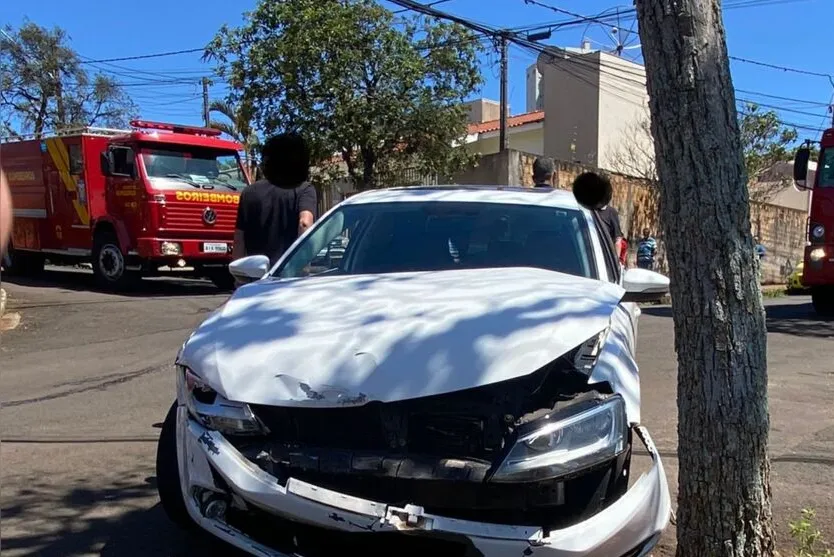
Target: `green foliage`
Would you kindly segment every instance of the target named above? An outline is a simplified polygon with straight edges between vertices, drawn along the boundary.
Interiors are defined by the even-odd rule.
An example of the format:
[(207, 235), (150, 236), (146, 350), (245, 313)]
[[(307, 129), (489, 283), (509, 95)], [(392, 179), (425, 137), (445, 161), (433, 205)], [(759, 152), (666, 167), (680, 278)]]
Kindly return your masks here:
[(803, 509), (801, 513), (801, 518), (795, 522), (790, 523), (790, 533), (796, 544), (796, 548), (795, 557), (834, 557), (834, 553), (830, 549), (824, 548), (825, 542), (822, 537), (822, 534), (815, 525), (816, 512), (812, 509)]
[(209, 106), (209, 111), (220, 114), (225, 117), (227, 121), (211, 120), (210, 126), (221, 131), (239, 143), (243, 145), (247, 165), (250, 176), (254, 177), (260, 148), (260, 140), (252, 124), (253, 117), (251, 103), (242, 103), (238, 105), (233, 105), (227, 101), (212, 101)]
[(339, 173), (333, 160), (335, 155), (343, 161), (349, 175), (360, 189), (392, 185), (407, 167), (429, 174), (447, 175), (472, 162), (471, 154), (452, 145), (466, 135), (466, 111), (462, 104), (482, 83), (477, 63), (478, 41), (462, 26), (419, 18), (401, 20), (372, 0), (260, 0), (241, 28), (223, 27), (207, 48), (206, 57), (218, 61), (220, 74), (226, 76), (232, 89), (230, 102), (252, 104), (255, 125), (268, 135), (283, 130), (299, 131), (310, 140), (322, 175), (332, 178)]
[(744, 153), (744, 161), (750, 187), (750, 196), (752, 201), (765, 201), (786, 187), (790, 182), (790, 177), (778, 176), (768, 176), (768, 172), (778, 163), (792, 160), (798, 135), (796, 130), (781, 123), (775, 111), (761, 111), (759, 105), (748, 103), (739, 115), (739, 124), (740, 136)]
[(38, 136), (47, 130), (78, 126), (93, 126), (123, 127), (136, 111), (136, 107), (114, 79), (100, 74), (91, 76), (81, 63), (79, 56), (70, 46), (66, 32), (59, 28), (47, 29), (29, 21), (15, 31), (11, 26), (6, 26), (0, 37), (0, 123), (0, 127), (14, 134), (31, 132)]

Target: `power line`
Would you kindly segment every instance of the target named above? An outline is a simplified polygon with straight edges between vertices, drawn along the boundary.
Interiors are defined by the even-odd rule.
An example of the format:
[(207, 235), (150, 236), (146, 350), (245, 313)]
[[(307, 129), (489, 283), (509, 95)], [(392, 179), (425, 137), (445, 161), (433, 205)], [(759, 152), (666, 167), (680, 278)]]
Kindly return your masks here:
[(200, 52), (205, 52), (205, 47), (201, 47), (199, 48), (195, 48), (149, 54), (104, 59), (92, 60), (82, 60), (80, 64), (89, 64), (104, 63), (124, 61), (137, 60), (170, 56)]
[(739, 93), (760, 96), (784, 101), (822, 107), (827, 107), (832, 103), (824, 103), (820, 102), (781, 96), (768, 94), (764, 93), (736, 88), (735, 91)]
[[(559, 13), (572, 16), (584, 22), (606, 24), (612, 23), (605, 19), (613, 16), (628, 15), (636, 15), (636, 10), (632, 8), (610, 15), (588, 16), (547, 4), (538, 0), (523, 0), (525, 4), (534, 5)], [(735, 56), (728, 56), (732, 60), (784, 71), (807, 75), (828, 78), (834, 86), (834, 77), (830, 74), (811, 71), (768, 63)], [(726, 5), (723, 9), (729, 9), (747, 7), (756, 7), (770, 5), (794, 3), (808, 0), (740, 0), (739, 3)], [(638, 31), (619, 29), (627, 33), (640, 35)]]
[(827, 78), (832, 81), (832, 85), (834, 85), (834, 76), (830, 74), (806, 70), (784, 66), (758, 61), (735, 56), (727, 56), (732, 60), (768, 68), (780, 70), (787, 72)]

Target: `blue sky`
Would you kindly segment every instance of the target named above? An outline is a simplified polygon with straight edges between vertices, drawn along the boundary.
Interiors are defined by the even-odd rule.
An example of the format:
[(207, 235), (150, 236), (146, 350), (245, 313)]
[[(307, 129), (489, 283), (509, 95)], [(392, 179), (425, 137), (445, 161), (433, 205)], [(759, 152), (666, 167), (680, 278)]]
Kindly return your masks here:
[[(237, 25), (242, 21), (242, 13), (254, 6), (255, 0), (232, 2), (217, 0), (143, 0), (141, 9), (126, 9), (124, 4), (94, 0), (40, 0), (36, 2), (1, 2), (0, 21), (18, 27), (26, 18), (43, 26), (61, 25), (71, 36), (73, 48), (89, 59), (116, 58), (201, 47), (211, 39), (221, 24)], [(726, 0), (725, 21), (729, 51), (731, 56), (824, 74), (834, 74), (834, 59), (831, 55), (831, 30), (834, 26), (834, 0)], [(127, 89), (141, 108), (143, 118), (197, 124), (201, 123), (200, 76), (209, 75), (212, 67), (201, 62), (197, 53), (95, 65), (99, 69), (130, 85)], [(830, 121), (825, 105), (831, 103), (834, 86), (827, 78), (784, 71), (732, 60), (733, 80), (739, 97), (774, 106), (783, 121), (811, 128), (799, 130), (801, 138), (819, 136), (813, 130)], [(524, 0), (447, 0), (436, 8), (492, 26), (517, 27), (554, 22), (571, 18), (539, 6), (525, 4)], [(533, 55), (517, 47), (510, 48), (510, 101), (514, 114), (525, 111), (525, 68), (534, 61)], [(591, 23), (555, 32), (545, 43), (578, 47), (584, 35), (597, 46), (612, 45), (609, 27)], [(544, 3), (592, 17), (613, 8), (630, 9), (631, 0), (540, 0)], [(498, 99), (498, 59), (494, 51), (483, 57), (482, 69), (486, 82), (481, 96)], [(221, 83), (211, 87), (211, 98), (222, 98), (226, 88)], [(625, 18), (620, 27), (630, 29), (633, 21)], [(624, 42), (635, 45), (633, 38)]]

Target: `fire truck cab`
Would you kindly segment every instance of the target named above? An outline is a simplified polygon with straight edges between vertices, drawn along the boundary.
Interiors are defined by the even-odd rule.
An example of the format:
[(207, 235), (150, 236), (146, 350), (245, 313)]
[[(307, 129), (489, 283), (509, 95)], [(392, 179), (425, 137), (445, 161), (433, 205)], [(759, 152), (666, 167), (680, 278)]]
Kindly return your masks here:
[(811, 156), (810, 148), (807, 144), (798, 149), (794, 163), (794, 180), (798, 188), (812, 190), (808, 223), (808, 236), (805, 250), (802, 281), (805, 286), (810, 288), (814, 309), (820, 316), (834, 317), (834, 128), (825, 131), (821, 139), (819, 159), (813, 181), (808, 180), (809, 161)]
[(249, 180), (239, 155), (242, 148), (238, 143), (219, 138), (220, 130), (135, 120), (131, 130), (111, 130), (91, 128), (69, 131), (50, 137), (0, 144), (0, 163), (7, 175), (14, 206), (14, 225), (9, 255), (3, 265), (9, 273), (32, 274), (42, 270), (45, 260), (59, 264), (90, 262), (98, 285), (109, 288), (125, 287), (132, 278), (182, 270), (208, 278), (221, 288), (230, 288), (234, 281), (228, 272), (239, 197)]

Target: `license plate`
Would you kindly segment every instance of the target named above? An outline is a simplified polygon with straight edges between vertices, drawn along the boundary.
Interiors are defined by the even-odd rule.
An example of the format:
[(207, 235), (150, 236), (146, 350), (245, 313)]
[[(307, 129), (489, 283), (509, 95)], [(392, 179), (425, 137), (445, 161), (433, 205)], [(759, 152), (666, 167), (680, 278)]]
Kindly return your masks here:
[(203, 248), (204, 253), (227, 253), (228, 249), (226, 243), (204, 243)]

